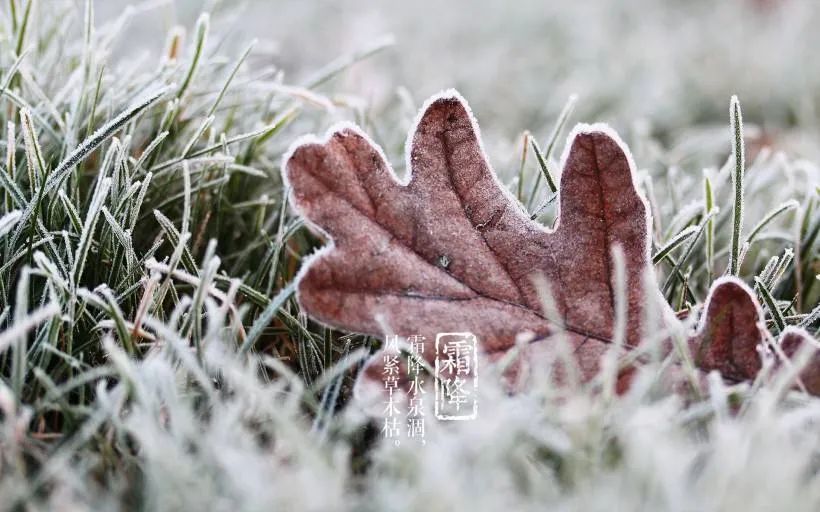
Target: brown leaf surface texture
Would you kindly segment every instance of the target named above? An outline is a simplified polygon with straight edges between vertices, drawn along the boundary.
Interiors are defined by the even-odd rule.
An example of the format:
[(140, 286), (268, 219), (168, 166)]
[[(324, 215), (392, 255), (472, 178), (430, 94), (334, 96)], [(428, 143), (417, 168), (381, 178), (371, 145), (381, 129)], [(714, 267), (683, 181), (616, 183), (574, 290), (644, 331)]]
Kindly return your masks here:
[(797, 359), (801, 350), (807, 350), (809, 354), (807, 363), (799, 373), (800, 382), (809, 393), (820, 396), (820, 344), (804, 329), (793, 327), (787, 327), (780, 337), (780, 347), (785, 356), (791, 359)]
[(738, 279), (730, 278), (721, 278), (711, 289), (705, 305), (699, 329), (692, 341), (693, 345), (692, 350), (696, 365), (703, 370), (718, 370), (724, 377), (738, 381), (754, 377), (761, 368), (762, 364), (758, 348), (763, 341), (764, 336), (759, 323), (762, 317), (761, 309), (748, 287)]
[[(548, 344), (556, 319), (547, 319), (533, 279), (540, 276), (548, 282), (584, 378), (596, 375), (599, 361), (614, 335), (615, 302), (612, 251), (616, 245), (623, 251), (628, 301), (625, 345), (637, 346), (643, 333), (658, 329), (671, 320), (672, 313), (654, 285), (649, 298), (643, 291), (644, 276), (649, 272), (649, 207), (636, 189), (634, 163), (624, 143), (605, 125), (579, 125), (573, 130), (562, 159), (558, 221), (552, 230), (530, 219), (522, 206), (497, 179), (482, 148), (477, 124), (464, 100), (452, 90), (429, 100), (407, 142), (408, 180), (398, 180), (379, 147), (352, 124), (332, 130), (325, 139), (307, 138), (295, 144), (283, 167), (292, 206), (310, 223), (333, 241), (303, 263), (296, 292), (300, 305), (312, 318), (336, 328), (374, 335), (426, 336), (428, 359), (436, 333), (470, 331), (479, 338), (483, 351), (492, 357), (510, 349), (519, 333), (529, 333)], [(713, 292), (703, 324), (693, 344), (703, 368), (723, 371), (731, 378), (746, 378), (760, 366), (749, 350), (756, 333), (759, 309), (745, 290), (741, 294), (727, 283)], [(650, 299), (662, 309), (657, 326), (644, 326), (644, 308)], [(727, 344), (726, 336), (740, 336)]]

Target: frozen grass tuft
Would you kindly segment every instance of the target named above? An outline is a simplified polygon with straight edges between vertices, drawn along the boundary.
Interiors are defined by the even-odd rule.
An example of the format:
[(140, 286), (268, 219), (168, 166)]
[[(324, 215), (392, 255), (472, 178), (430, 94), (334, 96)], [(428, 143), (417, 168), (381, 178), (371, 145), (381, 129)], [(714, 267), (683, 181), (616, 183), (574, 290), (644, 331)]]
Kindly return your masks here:
[[(427, 424), (426, 445), (381, 443), (377, 429), (354, 407), (345, 407), (355, 371), (376, 340), (328, 330), (307, 320), (294, 302), (292, 281), (301, 259), (320, 243), (286, 208), (278, 166), (292, 138), (347, 118), (364, 123), (383, 141), (399, 140), (416, 107), (404, 96), (401, 122), (374, 117), (365, 99), (334, 93), (334, 77), (389, 42), (380, 38), (314, 72), (299, 69), (309, 79), (291, 82), (257, 45), (243, 40), (234, 48), (220, 16), (201, 16), (186, 40), (180, 27), (172, 27), (164, 49), (125, 59), (115, 57), (125, 24), (152, 15), (162, 2), (144, 2), (97, 26), (92, 3), (9, 0), (0, 27), (0, 124), (7, 127), (0, 154), (0, 510), (203, 510), (483, 510), (602, 509), (749, 510), (817, 510), (820, 505), (820, 401), (791, 390), (795, 372), (730, 387), (713, 377), (708, 397), (688, 402), (658, 390), (669, 361), (652, 361), (639, 372), (628, 395), (614, 394), (612, 372), (589, 384), (558, 389), (537, 373), (531, 391), (510, 397), (483, 371), (478, 421)], [(668, 301), (693, 321), (710, 282), (734, 261), (733, 273), (756, 285), (772, 334), (791, 325), (818, 329), (818, 167), (778, 152), (748, 148), (740, 204), (750, 229), (735, 228), (738, 138), (695, 125), (691, 137), (709, 144), (684, 151), (638, 129), (630, 139), (653, 215), (653, 255)], [(558, 146), (577, 100), (572, 98), (547, 132), (524, 136), (517, 164), (498, 169), (506, 176), (519, 172), (518, 187), (535, 217), (548, 224), (554, 219)], [(384, 144), (392, 161), (401, 162), (400, 145)], [(714, 165), (714, 148), (720, 146), (723, 165)]]

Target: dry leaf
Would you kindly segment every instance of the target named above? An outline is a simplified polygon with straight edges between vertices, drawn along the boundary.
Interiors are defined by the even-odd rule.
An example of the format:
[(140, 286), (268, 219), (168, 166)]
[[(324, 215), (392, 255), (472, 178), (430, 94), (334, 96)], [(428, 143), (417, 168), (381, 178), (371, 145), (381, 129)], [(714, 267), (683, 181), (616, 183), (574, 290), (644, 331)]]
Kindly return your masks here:
[(808, 392), (820, 397), (820, 345), (806, 330), (795, 327), (787, 327), (780, 337), (780, 348), (786, 357), (793, 359), (797, 359), (801, 351), (806, 347), (813, 351), (799, 375), (800, 382)]
[(625, 255), (629, 305), (626, 341), (636, 345), (642, 331), (642, 309), (646, 301), (642, 293), (641, 277), (649, 262), (647, 206), (634, 187), (634, 166), (622, 142), (604, 125), (581, 125), (574, 131), (561, 176), (560, 217), (554, 232), (531, 220), (521, 206), (498, 181), (480, 144), (477, 126), (465, 102), (454, 92), (430, 100), (410, 140), (408, 167), (413, 170), (407, 182), (397, 180), (380, 150), (357, 128), (349, 126), (334, 130), (326, 140), (301, 141), (285, 164), (292, 203), (305, 218), (329, 235), (333, 242), (303, 265), (298, 288), (299, 303), (314, 319), (345, 330), (384, 335), (380, 319), (401, 336), (420, 334), (432, 340), (437, 332), (470, 331), (477, 335), (487, 353), (505, 352), (513, 344), (517, 333), (528, 331), (541, 338), (551, 332), (532, 278), (538, 273), (550, 281), (565, 328), (570, 331), (585, 374), (593, 375), (599, 358), (613, 334), (614, 307), (611, 270), (611, 247), (618, 243)]
[[(690, 341), (696, 365), (703, 370), (718, 370), (724, 378), (736, 381), (754, 379), (762, 367), (761, 354), (770, 352), (766, 347), (766, 335), (763, 312), (751, 289), (737, 278), (722, 278), (715, 282), (708, 296), (698, 331)], [(773, 355), (782, 366), (782, 357), (794, 358), (806, 344), (816, 349), (798, 376), (805, 389), (814, 395), (820, 395), (820, 351), (815, 340), (804, 330), (792, 326), (785, 329), (777, 342), (780, 347), (779, 351), (775, 350)]]
[(717, 370), (726, 378), (738, 381), (752, 378), (760, 371), (762, 364), (758, 348), (764, 338), (759, 322), (762, 317), (762, 310), (753, 295), (746, 285), (736, 278), (721, 278), (714, 283), (705, 303), (703, 315), (697, 333), (691, 341), (696, 366), (706, 371)]

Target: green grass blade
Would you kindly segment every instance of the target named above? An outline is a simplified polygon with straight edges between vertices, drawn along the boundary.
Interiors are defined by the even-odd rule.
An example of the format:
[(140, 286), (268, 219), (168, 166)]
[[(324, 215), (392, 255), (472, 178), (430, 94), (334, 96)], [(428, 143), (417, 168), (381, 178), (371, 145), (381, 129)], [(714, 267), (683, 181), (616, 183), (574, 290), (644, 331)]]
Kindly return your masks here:
[(782, 313), (778, 307), (776, 302), (770, 290), (761, 279), (755, 277), (755, 283), (760, 296), (761, 297), (773, 320), (778, 332), (782, 332), (785, 328), (786, 323)]
[(732, 179), (734, 194), (732, 217), (732, 235), (728, 273), (737, 277), (740, 267), (740, 242), (743, 222), (744, 192), (743, 182), (745, 165), (745, 149), (743, 135), (742, 113), (737, 96), (732, 96), (730, 104), (730, 112), (732, 139), (732, 146), (735, 164)]
[(665, 244), (662, 248), (660, 248), (652, 258), (653, 265), (662, 261), (665, 257), (693, 235), (697, 233), (699, 230), (697, 226), (688, 226)]

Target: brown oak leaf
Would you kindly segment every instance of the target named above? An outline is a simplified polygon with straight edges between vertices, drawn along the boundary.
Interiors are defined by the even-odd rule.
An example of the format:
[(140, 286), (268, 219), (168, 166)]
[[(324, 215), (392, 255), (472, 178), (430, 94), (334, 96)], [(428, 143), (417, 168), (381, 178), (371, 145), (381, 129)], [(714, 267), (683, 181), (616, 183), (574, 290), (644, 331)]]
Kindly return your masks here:
[(517, 333), (530, 332), (540, 339), (551, 333), (551, 322), (545, 317), (532, 277), (538, 273), (552, 283), (557, 305), (585, 376), (595, 375), (599, 358), (613, 334), (614, 303), (612, 279), (611, 248), (619, 244), (625, 256), (628, 297), (627, 344), (638, 344), (642, 330), (644, 298), (641, 277), (649, 262), (648, 208), (634, 186), (634, 164), (620, 139), (604, 125), (581, 125), (574, 130), (564, 160), (559, 199), (559, 219), (553, 231), (530, 219), (520, 204), (497, 179), (482, 148), (476, 123), (463, 99), (452, 91), (429, 100), (408, 143), (409, 180), (398, 180), (378, 147), (353, 125), (335, 129), (325, 140), (301, 140), (285, 161), (285, 177), (291, 192), (290, 201), (299, 213), (334, 241), (303, 264), (297, 291), (300, 304), (315, 320), (347, 330), (382, 336), (384, 323), (401, 336), (422, 335), (431, 341), (438, 332), (469, 331), (475, 333), (487, 354), (501, 353), (513, 345)]
[[(298, 277), (297, 298), (302, 308), (315, 320), (344, 330), (382, 336), (390, 332), (403, 336), (425, 336), (425, 358), (432, 359), (432, 343), (437, 333), (470, 331), (476, 335), (485, 354), (494, 359), (511, 349), (519, 333), (529, 333), (533, 341), (527, 348), (541, 351), (560, 320), (585, 380), (597, 375), (600, 360), (614, 336), (615, 310), (613, 247), (619, 247), (623, 255), (628, 304), (625, 341), (627, 348), (639, 345), (642, 333), (656, 331), (677, 320), (653, 283), (645, 294), (645, 283), (653, 278), (649, 263), (649, 209), (636, 188), (633, 158), (617, 135), (605, 125), (579, 125), (573, 130), (562, 159), (558, 220), (553, 230), (531, 220), (522, 206), (497, 179), (482, 148), (477, 125), (465, 101), (454, 90), (429, 99), (409, 137), (406, 155), (409, 174), (403, 181), (396, 176), (379, 147), (354, 125), (336, 127), (323, 139), (311, 137), (298, 141), (285, 159), (283, 171), (293, 206), (312, 226), (329, 237), (332, 242), (305, 261)], [(759, 305), (738, 282), (726, 279), (713, 288), (700, 328), (691, 341), (698, 365), (707, 370), (716, 369), (732, 380), (751, 378), (759, 369)], [(549, 283), (560, 319), (548, 318), (537, 292), (536, 277)], [(651, 300), (662, 310), (655, 325), (645, 325), (644, 309)], [(380, 357), (375, 356), (363, 375), (378, 378)], [(626, 387), (632, 372), (622, 374)]]

